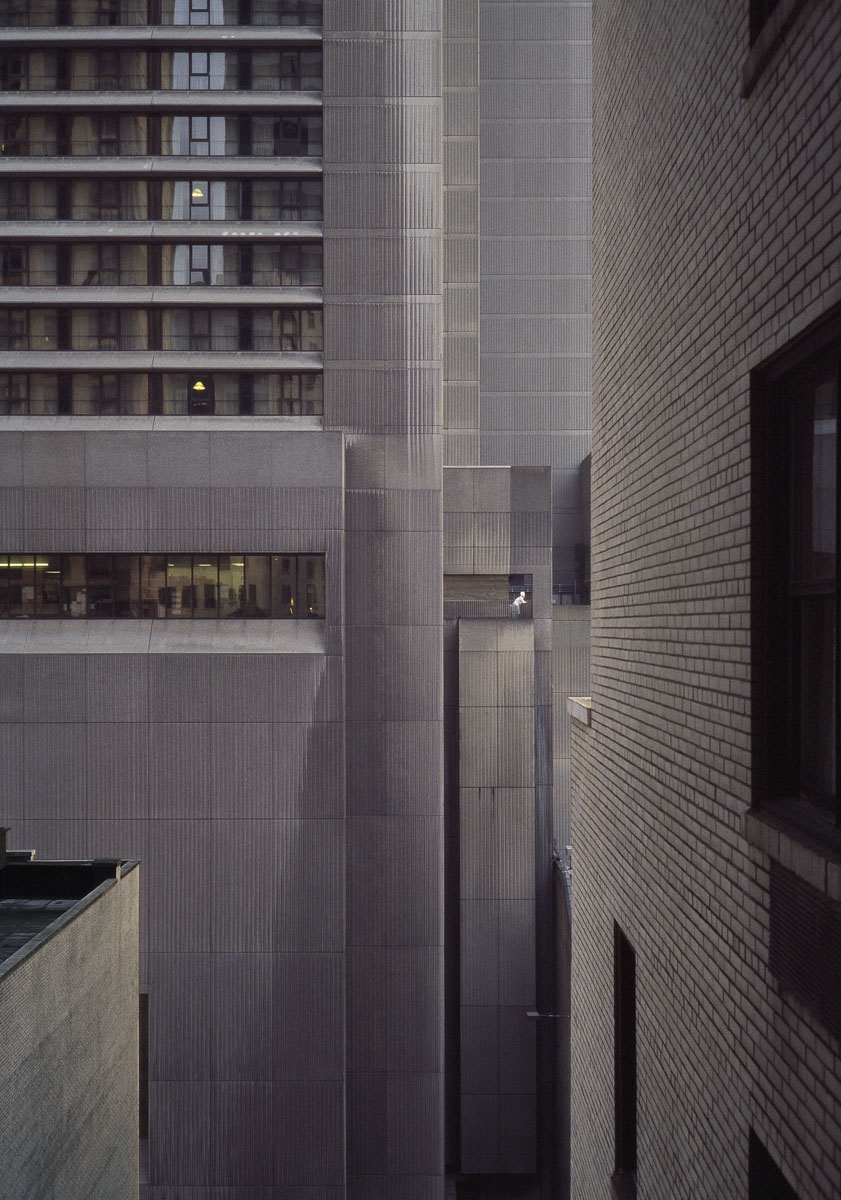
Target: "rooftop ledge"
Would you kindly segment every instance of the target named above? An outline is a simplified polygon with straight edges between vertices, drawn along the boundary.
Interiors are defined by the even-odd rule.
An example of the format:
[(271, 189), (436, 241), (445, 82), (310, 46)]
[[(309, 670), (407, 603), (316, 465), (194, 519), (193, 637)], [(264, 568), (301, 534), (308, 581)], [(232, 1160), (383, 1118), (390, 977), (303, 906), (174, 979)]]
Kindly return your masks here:
[(821, 839), (795, 827), (783, 818), (771, 812), (753, 809), (744, 813), (742, 833), (751, 845), (763, 851), (815, 889), (836, 901), (841, 901), (841, 853)]
[(590, 727), (591, 721), (592, 701), (590, 697), (577, 697), (569, 696), (566, 702), (567, 712), (573, 720)]

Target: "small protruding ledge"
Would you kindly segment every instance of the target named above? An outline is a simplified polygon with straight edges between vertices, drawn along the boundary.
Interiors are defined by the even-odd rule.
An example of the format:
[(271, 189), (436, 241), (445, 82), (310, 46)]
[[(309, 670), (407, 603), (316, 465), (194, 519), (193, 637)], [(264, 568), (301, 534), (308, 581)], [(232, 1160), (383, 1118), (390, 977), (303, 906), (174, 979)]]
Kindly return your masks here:
[(590, 697), (575, 697), (569, 696), (566, 702), (567, 711), (571, 718), (576, 721), (590, 727), (591, 721), (592, 701)]
[(749, 843), (767, 854), (818, 891), (837, 901), (841, 901), (841, 853), (818, 838), (792, 826), (774, 814), (757, 810), (748, 810), (743, 819), (743, 834)]

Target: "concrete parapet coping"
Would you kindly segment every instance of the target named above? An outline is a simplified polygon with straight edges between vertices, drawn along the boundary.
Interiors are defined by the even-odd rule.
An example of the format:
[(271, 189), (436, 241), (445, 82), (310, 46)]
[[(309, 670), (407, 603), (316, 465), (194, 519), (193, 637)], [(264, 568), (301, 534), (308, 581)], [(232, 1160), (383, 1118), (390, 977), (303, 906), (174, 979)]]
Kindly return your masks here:
[(321, 620), (210, 620), (188, 621), (132, 620), (37, 620), (5, 621), (0, 624), (0, 654), (90, 654), (99, 655), (122, 654), (259, 654), (324, 654), (326, 650), (325, 622)]
[(572, 719), (589, 727), (591, 722), (592, 701), (590, 697), (576, 697), (568, 696), (566, 703), (567, 712)]
[(46, 28), (27, 26), (6, 27), (0, 30), (0, 47), (20, 46), (28, 49), (56, 45), (63, 49), (102, 46), (145, 49), (151, 46), (162, 49), (189, 49), (253, 47), (257, 39), (254, 31), (258, 29), (259, 49), (275, 46), (294, 46), (319, 47), (323, 41), (320, 27), (306, 26), (197, 26), (193, 25), (127, 26), (115, 27), (79, 26), (57, 26)]
[[(83, 897), (74, 903), (70, 909), (60, 914), (39, 932), (35, 933), (28, 941), (0, 964), (0, 979), (7, 977), (11, 972), (91, 906), (106, 892), (118, 884), (122, 879), (139, 866), (139, 860), (115, 860), (115, 870), (113, 878), (105, 879)], [(35, 860), (38, 867), (58, 866), (65, 862), (75, 866), (79, 865), (78, 860)], [(89, 865), (96, 865), (95, 859)]]

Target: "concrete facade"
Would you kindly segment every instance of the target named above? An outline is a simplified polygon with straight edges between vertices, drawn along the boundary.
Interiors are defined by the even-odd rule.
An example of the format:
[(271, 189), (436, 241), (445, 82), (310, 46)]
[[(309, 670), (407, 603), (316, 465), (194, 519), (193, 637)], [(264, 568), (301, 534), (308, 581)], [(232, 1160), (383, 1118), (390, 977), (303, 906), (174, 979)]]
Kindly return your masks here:
[(555, 585), (571, 590), (575, 579), (574, 545), (579, 541), (577, 470), (590, 448), (590, 169), (591, 147), (590, 92), (590, 2), (524, 3), (519, 0), (482, 0), (480, 22), (480, 296), (481, 463), (548, 466), (553, 468), (553, 572)]
[[(684, 1197), (760, 1196), (750, 1145), (761, 1143), (783, 1195), (829, 1199), (841, 1188), (841, 1045), (826, 1018), (782, 981), (772, 959), (781, 867), (808, 889), (795, 935), (806, 945), (813, 914), (836, 912), (838, 859), (832, 831), (807, 838), (789, 819), (773, 824), (754, 753), (765, 732), (755, 684), (771, 669), (755, 623), (765, 592), (756, 506), (764, 457), (756, 451), (757, 382), (767, 365), (821, 329), (837, 351), (841, 272), (839, 12), (832, 0), (778, 4), (752, 46), (747, 7), (709, 0), (682, 9), (654, 0), (596, 7), (594, 33), (594, 367), (592, 708), (579, 707), (573, 726), (573, 1196), (606, 1195), (619, 1161), (615, 1127), (614, 946), (618, 929), (636, 957), (636, 1180), (625, 1174), (621, 1195)], [(812, 960), (836, 995), (840, 979), (826, 937)]]
[(7, 864), (0, 844), (0, 921), (4, 934), (0, 946), (0, 1195), (5, 1200), (44, 1200), (57, 1195), (69, 1200), (108, 1200), (116, 1195), (132, 1200), (138, 1197), (138, 958), (139, 870), (136, 863), (23, 862), (20, 854)]
[[(141, 980), (149, 1011), (148, 1200), (442, 1200), (448, 1175), (552, 1174), (551, 1056), (518, 1006), (553, 1009), (552, 906), (552, 450), (532, 445), (525, 467), (480, 467), (480, 0), (327, 0), (267, 6), (260, 1), (194, 3), (117, 0), (115, 21), (71, 2), (72, 26), (24, 3), (32, 23), (0, 29), (0, 49), (27, 55), (28, 87), (0, 89), (0, 110), (28, 152), (0, 158), (0, 235), (29, 255), (8, 257), (0, 308), (26, 311), (25, 329), (11, 316), (0, 360), (0, 556), (60, 555), (324, 556), (324, 612), (298, 620), (198, 612), (197, 582), (178, 593), (196, 617), (176, 620), (169, 586), (154, 617), (0, 620), (0, 741), (11, 782), (2, 816), (47, 853), (129, 854), (144, 861)], [(483, 734), (499, 741), (495, 856), (487, 879), (506, 873), (508, 822), (521, 850), (514, 882), (497, 895), (464, 879), (464, 904), (493, 900), (509, 933), (492, 1014), (500, 1063), (512, 1021), (520, 1035), (493, 1087), (468, 1082), (480, 1049), (471, 1025), (461, 1037), (459, 980), (476, 970), (482, 947), (461, 934), (461, 877), (448, 852), (449, 832), (481, 858), (480, 809), (461, 811), (457, 769), (445, 751), (444, 576), (493, 576), (503, 598), (494, 620), (464, 621), (464, 636), (484, 639), (518, 698)], [(477, 1096), (504, 1110), (490, 1153), (479, 1145)], [(532, 611), (516, 626), (510, 615), (509, 580), (529, 576)], [(585, 6), (562, 4), (569, 30), (586, 75)], [(549, 202), (542, 215), (542, 248), (569, 235), (561, 210)], [(480, 703), (469, 688), (446, 715), (456, 732)], [(120, 86), (104, 53), (118, 50), (124, 73), (147, 71), (145, 85)], [(455, 616), (447, 620), (448, 651), (461, 637)], [(585, 453), (578, 426), (564, 454)], [(528, 347), (515, 358), (525, 380)], [(466, 797), (486, 786), (464, 779)]]

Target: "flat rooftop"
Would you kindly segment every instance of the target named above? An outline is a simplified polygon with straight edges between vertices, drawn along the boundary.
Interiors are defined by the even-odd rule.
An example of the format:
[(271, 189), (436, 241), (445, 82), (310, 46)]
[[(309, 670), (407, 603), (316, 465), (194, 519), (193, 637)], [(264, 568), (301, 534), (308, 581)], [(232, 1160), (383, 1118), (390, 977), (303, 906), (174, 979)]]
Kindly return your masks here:
[(35, 860), (32, 851), (7, 852), (5, 843), (7, 830), (0, 826), (0, 964), (19, 951), (104, 882), (119, 878), (124, 861), (116, 859), (88, 860)]

